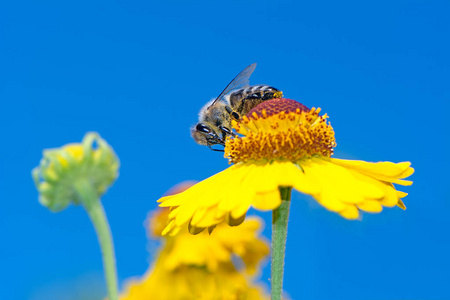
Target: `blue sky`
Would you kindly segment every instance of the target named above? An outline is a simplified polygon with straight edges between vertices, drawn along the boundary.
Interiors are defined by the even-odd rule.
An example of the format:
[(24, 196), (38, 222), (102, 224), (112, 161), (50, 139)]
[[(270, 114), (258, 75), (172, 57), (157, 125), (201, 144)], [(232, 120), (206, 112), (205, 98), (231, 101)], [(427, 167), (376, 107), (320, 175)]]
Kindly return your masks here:
[[(42, 150), (81, 140), (86, 131), (97, 131), (113, 146), (121, 161), (120, 178), (103, 198), (114, 236), (120, 281), (143, 274), (151, 257), (143, 223), (148, 212), (156, 207), (156, 200), (173, 185), (185, 180), (201, 180), (229, 166), (220, 154), (194, 144), (188, 130), (196, 121), (198, 111), (205, 102), (217, 95), (238, 72), (251, 63), (259, 63), (251, 79), (251, 84), (269, 84), (284, 91), (285, 96), (309, 106), (322, 107), (336, 132), (337, 146), (334, 157), (372, 161), (411, 161), (416, 170), (413, 186), (404, 189), (410, 195), (404, 200), (408, 210), (386, 209), (379, 215), (364, 214), (361, 221), (347, 221), (321, 207), (311, 199), (298, 193), (293, 194), (287, 246), (285, 288), (293, 299), (450, 299), (447, 279), (450, 266), (448, 167), (449, 129), (447, 118), (450, 94), (448, 86), (450, 63), (448, 3), (444, 1), (329, 1), (313, 2), (287, 1), (235, 1), (223, 2), (189, 1), (76, 1), (5, 1), (0, 4), (0, 210), (1, 299), (49, 299), (55, 295), (60, 299), (79, 299), (86, 290), (99, 300), (103, 294), (102, 265), (95, 233), (81, 207), (71, 207), (55, 215), (39, 205), (30, 172), (40, 161)], [(269, 282), (268, 264), (260, 280)], [(270, 225), (270, 213), (255, 212), (266, 220)], [(269, 226), (263, 234), (271, 235)]]

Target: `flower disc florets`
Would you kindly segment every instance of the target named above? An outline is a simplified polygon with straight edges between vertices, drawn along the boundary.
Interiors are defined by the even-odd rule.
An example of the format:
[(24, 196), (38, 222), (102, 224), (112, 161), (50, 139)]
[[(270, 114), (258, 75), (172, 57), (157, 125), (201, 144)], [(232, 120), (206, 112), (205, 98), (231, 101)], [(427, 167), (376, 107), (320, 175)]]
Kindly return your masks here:
[(327, 116), (319, 116), (320, 108), (314, 108), (310, 109), (297, 101), (283, 98), (277, 98), (262, 103), (254, 108), (238, 122), (233, 121), (233, 128), (244, 137), (235, 137), (227, 139), (225, 149), (225, 155), (231, 163), (254, 161), (270, 161), (274, 160), (295, 162), (303, 158), (318, 155), (329, 157), (333, 154), (333, 149), (336, 145), (333, 128), (326, 122)]

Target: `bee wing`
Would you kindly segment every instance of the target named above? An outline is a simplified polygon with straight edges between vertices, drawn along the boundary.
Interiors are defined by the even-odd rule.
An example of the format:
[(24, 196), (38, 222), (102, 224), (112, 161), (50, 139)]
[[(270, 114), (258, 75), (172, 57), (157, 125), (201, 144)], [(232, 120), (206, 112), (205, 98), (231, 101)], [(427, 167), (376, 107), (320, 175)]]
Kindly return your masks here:
[(249, 85), (249, 79), (251, 75), (255, 69), (257, 64), (253, 63), (240, 72), (227, 86), (211, 104), (208, 108), (212, 106), (219, 101), (222, 101), (224, 95), (228, 94), (232, 90), (241, 88)]

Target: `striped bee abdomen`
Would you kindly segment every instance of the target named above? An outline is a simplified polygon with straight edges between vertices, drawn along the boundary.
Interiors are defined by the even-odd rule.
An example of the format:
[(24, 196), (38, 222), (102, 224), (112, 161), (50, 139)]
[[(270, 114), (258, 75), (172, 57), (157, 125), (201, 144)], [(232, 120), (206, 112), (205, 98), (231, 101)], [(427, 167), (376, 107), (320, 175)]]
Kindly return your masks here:
[(282, 97), (282, 92), (279, 90), (273, 87), (265, 85), (253, 85), (255, 86), (250, 86), (231, 92), (229, 96), (230, 106), (237, 112), (241, 115), (244, 115), (254, 107), (259, 104), (263, 102), (271, 99), (278, 98)]

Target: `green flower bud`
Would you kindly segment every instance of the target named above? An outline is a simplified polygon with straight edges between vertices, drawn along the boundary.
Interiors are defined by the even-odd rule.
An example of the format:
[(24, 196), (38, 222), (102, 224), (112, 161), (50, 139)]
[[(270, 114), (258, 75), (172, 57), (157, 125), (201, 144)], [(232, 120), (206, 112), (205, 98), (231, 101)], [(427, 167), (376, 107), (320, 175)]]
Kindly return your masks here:
[(100, 137), (98, 133), (87, 133), (81, 143), (73, 143), (62, 146), (61, 148), (49, 149), (43, 151), (43, 156), (39, 166), (33, 169), (32, 174), (35, 184), (40, 194), (39, 199), (40, 203), (55, 212), (65, 209), (71, 203), (78, 205), (82, 200), (79, 191), (80, 184), (88, 183), (99, 198), (105, 193), (107, 189), (114, 181), (118, 177), (119, 161), (114, 151), (105, 140)]

